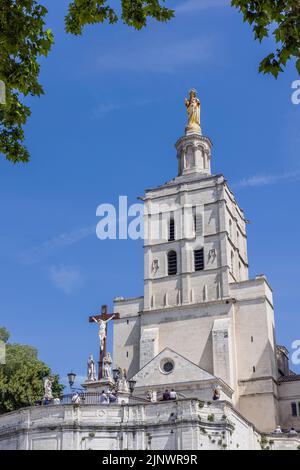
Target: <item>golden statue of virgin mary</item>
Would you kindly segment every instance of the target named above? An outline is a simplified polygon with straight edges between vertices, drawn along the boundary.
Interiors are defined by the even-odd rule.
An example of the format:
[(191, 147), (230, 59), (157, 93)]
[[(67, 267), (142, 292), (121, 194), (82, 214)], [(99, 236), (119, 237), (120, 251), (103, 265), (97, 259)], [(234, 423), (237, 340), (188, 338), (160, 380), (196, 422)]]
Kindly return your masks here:
[(185, 99), (185, 104), (187, 109), (188, 119), (188, 124), (186, 128), (186, 132), (197, 132), (197, 133), (201, 132), (200, 121), (200, 101), (198, 97), (197, 98), (197, 93), (195, 89), (191, 89), (189, 93), (189, 99)]

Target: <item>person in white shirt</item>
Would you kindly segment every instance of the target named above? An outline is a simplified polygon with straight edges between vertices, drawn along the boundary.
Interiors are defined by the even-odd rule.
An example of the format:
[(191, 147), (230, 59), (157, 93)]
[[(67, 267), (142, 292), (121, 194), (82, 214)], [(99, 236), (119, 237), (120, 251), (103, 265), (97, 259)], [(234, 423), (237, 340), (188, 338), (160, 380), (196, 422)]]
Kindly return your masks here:
[(297, 432), (296, 431), (292, 426), (289, 431), (289, 435), (292, 436), (293, 435), (297, 435)]
[(278, 425), (274, 432), (276, 434), (282, 434), (282, 431), (280, 426)]
[(72, 397), (72, 403), (76, 405), (79, 405), (81, 403), (81, 399), (79, 394), (76, 392)]
[(103, 390), (100, 396), (100, 404), (104, 405), (108, 405), (109, 404), (109, 400), (104, 390)]
[(175, 390), (173, 388), (170, 392), (170, 400), (176, 400), (177, 398), (177, 394)]

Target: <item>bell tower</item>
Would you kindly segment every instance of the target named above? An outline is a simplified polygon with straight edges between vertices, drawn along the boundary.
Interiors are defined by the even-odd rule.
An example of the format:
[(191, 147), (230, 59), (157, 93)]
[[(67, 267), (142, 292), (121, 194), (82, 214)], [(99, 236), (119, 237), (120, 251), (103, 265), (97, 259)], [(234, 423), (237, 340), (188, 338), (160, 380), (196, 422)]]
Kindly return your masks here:
[(229, 297), (229, 282), (248, 279), (248, 273), (245, 219), (226, 183), (222, 175), (211, 175), (211, 158), (212, 144), (210, 139), (202, 134), (200, 119), (200, 102), (193, 88), (185, 101), (188, 117), (185, 135), (179, 139), (175, 145), (177, 151), (178, 167), (178, 176), (162, 186), (146, 192), (145, 203), (145, 235), (144, 256), (145, 260), (144, 287), (144, 309), (149, 310), (214, 301)]

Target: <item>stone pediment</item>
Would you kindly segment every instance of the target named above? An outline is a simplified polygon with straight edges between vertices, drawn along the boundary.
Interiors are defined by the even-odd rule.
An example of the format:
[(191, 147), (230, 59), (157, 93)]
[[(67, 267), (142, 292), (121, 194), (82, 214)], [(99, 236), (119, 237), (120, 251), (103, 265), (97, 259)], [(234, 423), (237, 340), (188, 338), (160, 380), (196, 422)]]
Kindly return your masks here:
[(136, 382), (136, 387), (149, 387), (163, 385), (169, 385), (185, 383), (200, 382), (209, 382), (214, 381), (218, 382), (218, 379), (214, 376), (189, 360), (169, 348), (166, 348), (162, 351), (143, 367), (133, 378)]

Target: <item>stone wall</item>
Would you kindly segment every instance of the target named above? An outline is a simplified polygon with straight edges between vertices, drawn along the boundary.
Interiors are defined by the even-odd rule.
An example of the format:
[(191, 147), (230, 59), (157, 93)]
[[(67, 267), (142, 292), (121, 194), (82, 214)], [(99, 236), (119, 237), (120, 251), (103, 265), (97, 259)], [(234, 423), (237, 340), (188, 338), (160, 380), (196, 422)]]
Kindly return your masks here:
[[(71, 449), (85, 450), (89, 449), (98, 450), (173, 450), (222, 449), (259, 449), (260, 436), (250, 423), (246, 421), (226, 402), (206, 403), (193, 399), (187, 399), (174, 402), (160, 402), (151, 404), (115, 405), (104, 406), (98, 405), (85, 405), (77, 407), (67, 405), (32, 407), (0, 416), (0, 450), (10, 449), (27, 450), (66, 450)], [(300, 439), (281, 437), (276, 439), (276, 448), (296, 448), (300, 443)]]

